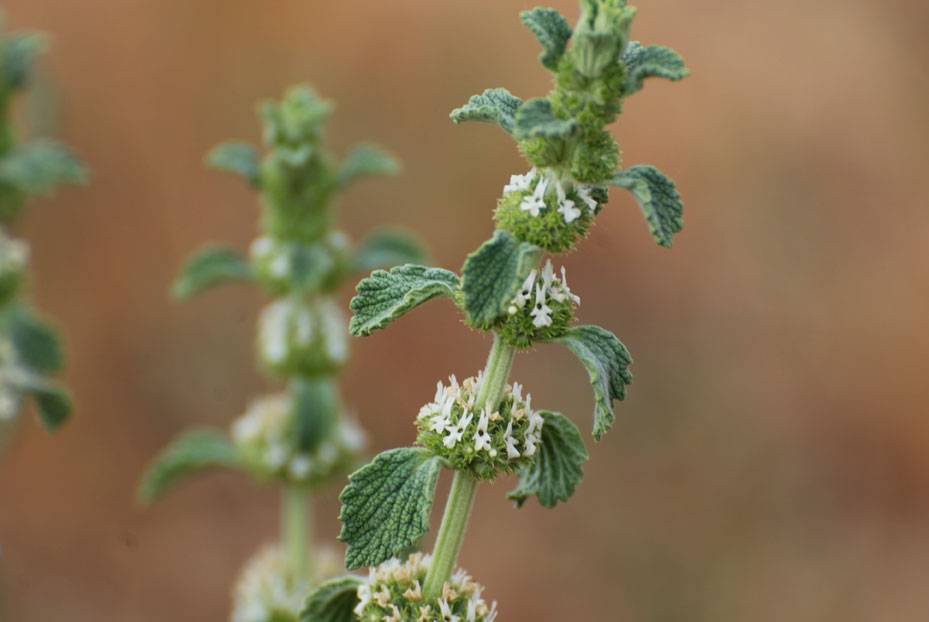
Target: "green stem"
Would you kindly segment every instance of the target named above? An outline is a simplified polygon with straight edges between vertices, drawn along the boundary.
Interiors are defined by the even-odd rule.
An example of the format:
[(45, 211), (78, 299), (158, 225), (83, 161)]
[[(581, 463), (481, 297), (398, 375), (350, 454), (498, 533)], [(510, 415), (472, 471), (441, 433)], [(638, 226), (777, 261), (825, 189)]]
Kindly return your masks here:
[(288, 484), (284, 487), (282, 494), (282, 529), (281, 538), (288, 566), (298, 577), (305, 578), (309, 577), (312, 569), (309, 553), (310, 525), (309, 514), (309, 492), (305, 487)]
[[(474, 502), (478, 481), (466, 471), (456, 471), (453, 480), (433, 552), (432, 562), (423, 587), (425, 599), (433, 599), (441, 596), (443, 586), (453, 573), (463, 542), (465, 533)], [(496, 409), (502, 399), (515, 354), (515, 349), (505, 343), (495, 333), (494, 342), (487, 361), (475, 405), (479, 410), (486, 405), (492, 410)]]

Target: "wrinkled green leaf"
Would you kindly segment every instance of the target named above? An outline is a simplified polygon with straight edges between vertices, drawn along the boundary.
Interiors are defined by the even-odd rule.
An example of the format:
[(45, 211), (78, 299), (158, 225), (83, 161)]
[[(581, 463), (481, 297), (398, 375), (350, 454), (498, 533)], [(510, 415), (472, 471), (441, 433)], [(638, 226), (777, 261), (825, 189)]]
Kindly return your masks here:
[(628, 44), (622, 55), (622, 61), (627, 67), (627, 81), (624, 94), (628, 96), (642, 89), (646, 78), (659, 77), (675, 81), (681, 80), (690, 74), (686, 67), (684, 59), (674, 50), (666, 47), (658, 46), (644, 46), (634, 41)]
[(641, 208), (653, 236), (660, 246), (671, 247), (674, 235), (682, 230), (684, 205), (673, 181), (660, 172), (657, 168), (649, 165), (639, 165), (619, 172), (612, 180), (611, 184), (630, 190)]
[(526, 101), (517, 112), (513, 134), (520, 140), (538, 137), (551, 138), (564, 138), (569, 136), (578, 128), (575, 119), (560, 119), (554, 115), (550, 100), (539, 98)]
[(33, 65), (37, 57), (47, 49), (48, 45), (47, 37), (40, 33), (25, 32), (13, 35), (6, 41), (2, 51), (2, 63), (3, 79), (10, 89), (21, 89), (28, 84)]
[(538, 262), (541, 252), (539, 248), (529, 243), (521, 242), (505, 231), (496, 230), (494, 236), (468, 257), (464, 265), (462, 279), (462, 289), (464, 297), (464, 307), (471, 325), (478, 328), (489, 328), (499, 316), (503, 314), (507, 306), (517, 293), (520, 285), (531, 270)]
[(185, 300), (214, 286), (231, 281), (247, 281), (253, 278), (251, 267), (245, 258), (238, 251), (229, 248), (212, 246), (200, 251), (190, 258), (172, 287), (172, 294), (176, 299)]
[(589, 456), (577, 427), (573, 422), (559, 413), (549, 412), (541, 412), (544, 422), (539, 453), (534, 462), (520, 471), (518, 486), (508, 494), (508, 498), (513, 499), (521, 507), (528, 497), (535, 495), (543, 507), (552, 508), (559, 502), (565, 502), (571, 497), (583, 478), (583, 464), (588, 460)]
[(380, 175), (396, 175), (400, 169), (399, 162), (392, 156), (380, 147), (373, 145), (362, 144), (352, 148), (343, 162), (338, 173), (338, 184), (343, 187), (365, 176)]
[(298, 449), (311, 453), (328, 437), (336, 422), (338, 415), (339, 407), (337, 394), (331, 380), (327, 378), (298, 378), (292, 382), (292, 391), (294, 402), (294, 431)]
[(533, 9), (521, 12), (520, 17), (524, 24), (535, 34), (543, 48), (540, 58), (541, 63), (549, 69), (555, 70), (559, 61), (564, 53), (572, 33), (571, 27), (565, 18), (556, 9), (537, 7)]
[(475, 95), (470, 98), (467, 104), (454, 110), (449, 114), (452, 121), (457, 124), (466, 121), (475, 121), (495, 123), (509, 133), (513, 133), (516, 115), (518, 110), (522, 104), (522, 100), (503, 88), (486, 89), (481, 95)]
[(376, 269), (386, 269), (396, 266), (411, 263), (421, 263), (425, 261), (426, 254), (415, 237), (402, 231), (383, 230), (372, 233), (356, 250), (353, 263), (356, 271), (364, 273), (368, 273)]
[(59, 371), (63, 365), (63, 358), (57, 335), (53, 328), (41, 320), (31, 311), (23, 307), (18, 307), (11, 310), (5, 319), (5, 327), (12, 341), (17, 357), (18, 364), (35, 372), (47, 374)]
[(309, 595), (299, 616), (299, 622), (354, 622), (356, 619), (353, 611), (358, 602), (357, 593), (358, 587), (364, 582), (360, 577), (352, 576), (345, 576), (329, 580), (321, 584)]
[(211, 150), (207, 157), (207, 163), (215, 169), (234, 173), (243, 177), (252, 185), (256, 187), (260, 186), (260, 165), (258, 149), (249, 143), (230, 141), (218, 145)]
[(441, 467), (440, 459), (422, 448), (399, 448), (380, 453), (374, 460), (351, 475), (349, 484), (342, 492), (340, 498), (342, 505), (340, 516), (343, 525), (339, 539), (347, 544), (346, 565), (349, 569), (376, 565), (391, 558), (417, 541), (428, 531), (437, 480)]
[(221, 432), (210, 430), (191, 431), (176, 439), (157, 456), (144, 475), (138, 490), (138, 497), (141, 502), (147, 504), (152, 503), (182, 481), (192, 475), (211, 468), (222, 467), (235, 468), (240, 466), (239, 454), (236, 448)]
[(349, 304), (353, 314), (350, 324), (350, 334), (357, 336), (367, 336), (376, 330), (383, 328), (404, 314), (425, 302), (440, 295), (454, 298), (459, 282), (458, 276), (447, 270), (414, 265), (402, 265), (387, 271), (379, 270), (362, 280), (356, 287), (357, 294)]
[(631, 384), (633, 378), (629, 368), (633, 362), (630, 353), (614, 334), (600, 327), (587, 325), (573, 328), (564, 336), (555, 340), (569, 348), (579, 359), (588, 372), (594, 393), (595, 401), (593, 435), (597, 441), (611, 428), (615, 420), (612, 401), (625, 399), (626, 386)]
[(43, 139), (17, 146), (7, 155), (0, 160), (0, 182), (5, 183), (27, 194), (48, 194), (61, 184), (68, 183), (84, 183), (88, 175), (84, 167), (68, 148), (54, 141)]

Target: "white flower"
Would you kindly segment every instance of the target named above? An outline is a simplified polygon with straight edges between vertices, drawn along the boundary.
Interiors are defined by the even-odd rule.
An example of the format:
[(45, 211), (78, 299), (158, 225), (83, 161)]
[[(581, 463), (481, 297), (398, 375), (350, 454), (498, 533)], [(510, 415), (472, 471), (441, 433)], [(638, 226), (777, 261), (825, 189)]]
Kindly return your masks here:
[(529, 190), (532, 182), (536, 175), (536, 168), (532, 168), (529, 172), (523, 175), (512, 175), (509, 183), (503, 189), (504, 193), (519, 192)]
[(289, 257), (285, 254), (279, 254), (269, 263), (269, 271), (271, 275), (277, 278), (284, 278), (288, 275), (290, 268), (290, 264)]
[[(565, 266), (562, 266), (561, 271), (561, 280), (559, 284), (557, 296), (561, 297), (560, 301), (562, 301), (566, 298), (571, 300), (575, 305), (579, 305), (581, 301), (580, 297), (574, 294), (570, 289), (567, 283)], [(553, 292), (553, 298), (555, 295)]]
[(545, 200), (545, 195), (549, 182), (548, 178), (543, 176), (538, 182), (532, 195), (526, 196), (522, 201), (520, 207), (522, 211), (528, 211), (534, 217), (539, 216), (541, 210), (546, 208)]
[(452, 614), (451, 609), (447, 601), (444, 598), (439, 601), (440, 610), (443, 622), (459, 622), (460, 617)]
[(565, 223), (569, 224), (571, 223), (581, 216), (581, 210), (576, 207), (573, 201), (566, 199), (560, 203), (558, 210), (563, 216)]
[(591, 213), (592, 213), (596, 210), (597, 204), (596, 200), (592, 197), (591, 192), (592, 187), (585, 185), (578, 185), (575, 189), (578, 196), (586, 205)]
[(374, 579), (373, 575), (375, 570), (371, 569), (371, 576), (368, 582), (359, 585), (357, 592), (358, 603), (354, 609), (355, 615), (360, 617), (367, 606), (372, 600), (371, 587), (369, 582)]
[(512, 421), (509, 421), (504, 436), (508, 459), (515, 459), (521, 456), (520, 452), (516, 449), (516, 440), (512, 435)]
[(537, 276), (537, 272), (534, 268), (526, 278), (519, 292), (513, 300), (513, 304), (520, 308), (524, 308), (525, 304), (530, 300)]
[(487, 450), (487, 451), (491, 450), (491, 439), (487, 431), (489, 420), (488, 412), (485, 406), (485, 408), (481, 415), (477, 425), (477, 430), (474, 436), (475, 444), (475, 451)]
[(277, 469), (284, 465), (288, 458), (288, 450), (284, 445), (276, 443), (268, 447), (265, 453), (265, 462), (271, 469)]
[(546, 289), (543, 287), (536, 287), (536, 294), (535, 305), (531, 312), (533, 319), (533, 325), (537, 328), (541, 328), (546, 326), (550, 326), (553, 322), (551, 316), (552, 310), (546, 303)]
[(311, 470), (312, 464), (308, 455), (298, 455), (291, 459), (289, 469), (291, 476), (297, 479), (301, 479), (307, 476)]
[(458, 441), (462, 438), (463, 434), (462, 430), (456, 427), (448, 427), (448, 435), (444, 438), (443, 443), (446, 448), (450, 449), (454, 448)]
[(522, 385), (516, 382), (515, 381), (512, 385), (511, 393), (514, 399), (514, 402), (518, 402), (522, 400)]
[(537, 441), (535, 437), (530, 435), (529, 436), (528, 432), (524, 440), (524, 448), (523, 455), (529, 457), (533, 456), (536, 452), (536, 445)]

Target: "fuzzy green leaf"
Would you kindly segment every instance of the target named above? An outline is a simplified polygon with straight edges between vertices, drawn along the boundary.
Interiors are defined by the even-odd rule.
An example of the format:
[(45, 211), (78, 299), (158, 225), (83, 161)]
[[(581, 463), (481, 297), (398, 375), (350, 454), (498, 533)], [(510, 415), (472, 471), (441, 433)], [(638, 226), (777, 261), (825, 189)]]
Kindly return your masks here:
[(548, 138), (564, 138), (569, 136), (577, 129), (577, 122), (572, 119), (560, 119), (554, 115), (550, 100), (539, 98), (526, 101), (519, 109), (516, 115), (514, 130), (514, 135), (521, 140), (539, 137)]
[(21, 306), (11, 310), (6, 319), (5, 328), (8, 332), (17, 355), (17, 362), (28, 369), (43, 374), (58, 372), (63, 367), (63, 358), (57, 335), (53, 328), (41, 320), (31, 311)]
[(223, 247), (211, 246), (198, 252), (188, 260), (181, 273), (172, 286), (172, 294), (176, 299), (185, 300), (214, 286), (231, 281), (247, 281), (253, 278), (251, 267), (245, 258), (236, 250)]
[(481, 95), (475, 95), (470, 98), (467, 104), (454, 110), (449, 114), (452, 121), (457, 124), (466, 121), (475, 121), (495, 123), (509, 133), (513, 133), (516, 115), (518, 110), (522, 104), (522, 100), (503, 88), (486, 89)]
[(161, 497), (181, 481), (192, 475), (210, 468), (223, 467), (235, 468), (241, 466), (238, 450), (221, 432), (210, 430), (191, 431), (176, 439), (157, 456), (144, 475), (138, 490), (138, 498), (142, 503), (149, 504)]
[(660, 246), (671, 247), (674, 235), (682, 230), (684, 205), (673, 181), (660, 172), (657, 168), (649, 165), (639, 165), (619, 172), (612, 180), (611, 184), (627, 189), (634, 195), (642, 210), (653, 236)]
[(646, 78), (659, 77), (675, 81), (681, 80), (690, 74), (686, 67), (684, 59), (674, 50), (666, 47), (658, 46), (644, 46), (634, 41), (628, 44), (622, 55), (622, 61), (627, 67), (627, 80), (624, 95), (628, 96), (642, 89)]
[(88, 177), (84, 167), (68, 148), (56, 142), (43, 139), (17, 146), (6, 156), (0, 160), (0, 181), (30, 195), (47, 194), (63, 183), (84, 183)]
[(426, 254), (416, 238), (410, 234), (400, 231), (382, 230), (372, 233), (359, 247), (355, 253), (353, 264), (356, 271), (363, 273), (368, 273), (376, 269), (386, 269), (399, 265), (425, 262)]
[(536, 265), (541, 253), (540, 248), (525, 242), (521, 242), (505, 231), (497, 230), (492, 238), (484, 243), (478, 250), (468, 256), (463, 268), (462, 287), (464, 298), (464, 307), (471, 325), (478, 328), (488, 328), (504, 313), (507, 306), (517, 293), (519, 287), (532, 268)]
[(14, 35), (7, 40), (2, 51), (2, 77), (10, 89), (21, 89), (27, 85), (36, 58), (47, 49), (48, 45), (47, 39), (43, 34), (27, 32)]
[(559, 61), (564, 53), (572, 33), (571, 27), (567, 21), (556, 9), (537, 7), (531, 10), (523, 11), (520, 15), (522, 21), (536, 36), (544, 49), (540, 57), (541, 63), (548, 69), (555, 70)]
[(380, 175), (396, 175), (400, 169), (399, 162), (379, 146), (363, 144), (353, 147), (343, 162), (338, 173), (338, 184), (343, 187), (365, 176)]
[(250, 144), (241, 142), (230, 141), (218, 145), (211, 150), (207, 157), (207, 163), (214, 168), (237, 174), (243, 177), (252, 185), (256, 187), (260, 185), (260, 169), (259, 154), (257, 148)]
[(353, 611), (358, 602), (357, 591), (363, 580), (359, 577), (350, 575), (331, 579), (321, 584), (309, 595), (299, 616), (299, 622), (354, 622), (356, 619)]
[(410, 264), (396, 267), (389, 271), (377, 270), (358, 284), (356, 288), (357, 294), (349, 304), (353, 314), (350, 324), (350, 334), (357, 336), (367, 336), (376, 330), (382, 329), (401, 316), (425, 302), (440, 295), (454, 298), (459, 282), (457, 275), (447, 270)]
[(593, 434), (597, 441), (612, 427), (615, 418), (612, 401), (625, 399), (626, 386), (631, 384), (633, 378), (629, 368), (633, 361), (628, 350), (614, 334), (600, 327), (587, 325), (573, 328), (565, 336), (555, 340), (569, 348), (579, 359), (588, 372), (593, 390), (595, 400)]
[(339, 539), (347, 544), (346, 565), (349, 569), (376, 565), (391, 558), (417, 541), (428, 531), (437, 480), (441, 467), (441, 460), (422, 448), (399, 448), (380, 453), (374, 460), (351, 475), (349, 484), (340, 495), (342, 506), (340, 518), (343, 524)]
[(572, 496), (577, 486), (583, 479), (583, 464), (588, 460), (589, 456), (577, 426), (569, 419), (558, 413), (550, 412), (541, 412), (544, 420), (539, 454), (533, 463), (520, 471), (518, 487), (508, 494), (508, 498), (515, 500), (520, 508), (528, 497), (535, 495), (543, 507), (552, 508), (559, 502), (565, 502)]

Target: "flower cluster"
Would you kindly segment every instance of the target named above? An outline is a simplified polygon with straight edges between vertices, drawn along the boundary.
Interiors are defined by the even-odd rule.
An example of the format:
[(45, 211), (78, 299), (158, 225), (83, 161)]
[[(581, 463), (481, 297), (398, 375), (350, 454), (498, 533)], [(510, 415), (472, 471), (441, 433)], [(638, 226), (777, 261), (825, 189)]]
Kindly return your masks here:
[(16, 376), (19, 372), (17, 364), (16, 351), (11, 339), (5, 336), (0, 336), (0, 422), (13, 420), (19, 412), (22, 397), (21, 393), (15, 385)]
[(232, 438), (249, 467), (267, 477), (278, 478), (292, 483), (314, 485), (320, 484), (333, 473), (350, 467), (355, 457), (365, 444), (364, 436), (359, 427), (347, 417), (341, 417), (330, 436), (311, 451), (303, 451), (295, 444), (293, 402), (289, 394), (279, 394), (255, 400), (250, 406), (247, 412), (233, 423), (231, 431)]
[(507, 387), (499, 407), (492, 412), (487, 408), (477, 409), (476, 400), (482, 376), (467, 378), (460, 385), (453, 374), (447, 386), (438, 381), (434, 401), (422, 407), (415, 423), (419, 431), (417, 443), (446, 458), (457, 470), (468, 470), (479, 479), (494, 479), (499, 472), (513, 472), (534, 459), (541, 441), (541, 434), (544, 418), (531, 408), (531, 396), (523, 393), (521, 385), (517, 383)]
[(513, 175), (505, 186), (495, 216), (498, 226), (522, 240), (535, 244), (552, 252), (563, 252), (573, 247), (579, 237), (585, 235), (605, 198), (605, 190), (601, 187), (576, 183), (562, 177), (552, 169), (534, 167), (524, 175)]
[(568, 285), (564, 267), (561, 268), (560, 277), (556, 276), (550, 259), (540, 271), (534, 270), (527, 276), (520, 289), (507, 308), (507, 314), (498, 322), (497, 333), (510, 345), (520, 348), (529, 348), (534, 341), (552, 339), (562, 336), (573, 321), (575, 307), (580, 304), (580, 298), (571, 291)]
[(310, 580), (300, 577), (290, 569), (283, 551), (278, 546), (267, 546), (251, 558), (243, 569), (234, 591), (234, 606), (231, 618), (232, 622), (296, 622), (304, 599), (310, 587)]
[(0, 230), (0, 305), (5, 304), (14, 298), (18, 292), (22, 283), (29, 256), (29, 247), (25, 242), (13, 239)]
[(326, 292), (331, 291), (339, 285), (348, 268), (351, 252), (351, 247), (347, 236), (342, 231), (332, 231), (323, 240), (308, 244), (297, 241), (280, 240), (271, 236), (262, 236), (254, 240), (250, 248), (250, 254), (255, 273), (259, 280), (272, 295), (282, 295), (294, 289), (312, 290)]
[(467, 573), (460, 569), (444, 584), (441, 596), (435, 599), (426, 599), (421, 588), (431, 563), (431, 556), (418, 553), (412, 555), (404, 562), (392, 559), (371, 570), (366, 581), (359, 586), (357, 594), (358, 603), (354, 610), (356, 617), (363, 622), (493, 622), (497, 616), (496, 602), (489, 605), (482, 597), (483, 587), (474, 581)]
[(259, 354), (264, 364), (272, 373), (283, 376), (296, 375), (311, 377), (332, 373), (344, 365), (348, 357), (347, 322), (341, 310), (335, 302), (327, 298), (294, 295), (281, 298), (269, 304), (261, 313), (258, 324), (258, 344)]

